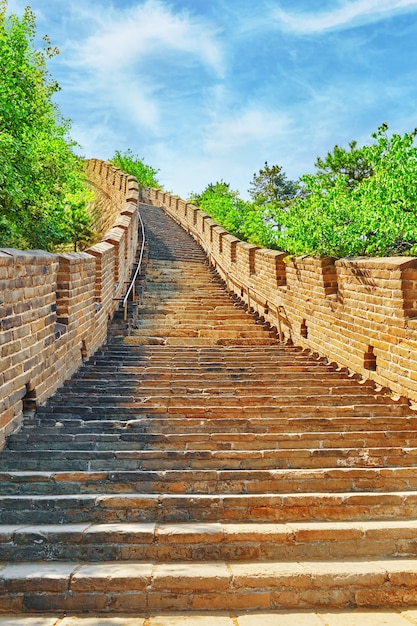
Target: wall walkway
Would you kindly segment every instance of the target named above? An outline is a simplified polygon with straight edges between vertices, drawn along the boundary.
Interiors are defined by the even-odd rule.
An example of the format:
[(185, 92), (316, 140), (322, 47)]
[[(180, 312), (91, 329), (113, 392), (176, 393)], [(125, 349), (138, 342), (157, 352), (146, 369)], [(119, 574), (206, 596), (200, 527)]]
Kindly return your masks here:
[[(394, 393), (417, 401), (417, 259), (404, 257), (371, 259), (287, 258), (284, 252), (262, 249), (233, 237), (201, 210), (179, 198), (156, 189), (147, 189), (149, 202), (162, 207), (200, 243), (229, 288), (276, 328), (282, 339), (316, 352), (362, 376), (390, 389)], [(97, 228), (105, 233), (101, 241), (83, 253), (51, 254), (41, 251), (0, 250), (0, 446), (8, 434), (21, 424), (22, 412), (43, 403), (105, 340), (108, 324), (123, 292), (134, 261), (137, 244), (137, 204), (139, 192), (136, 180), (104, 162), (93, 159), (87, 163), (88, 177), (97, 194)]]

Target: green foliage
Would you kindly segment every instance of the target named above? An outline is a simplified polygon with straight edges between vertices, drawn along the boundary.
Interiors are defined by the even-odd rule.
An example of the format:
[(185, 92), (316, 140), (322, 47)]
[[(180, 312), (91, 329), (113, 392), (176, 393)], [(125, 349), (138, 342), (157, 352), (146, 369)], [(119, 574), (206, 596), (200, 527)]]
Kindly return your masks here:
[(71, 234), (67, 226), (67, 217), (74, 201), (78, 215), (85, 225), (89, 219), (86, 206), (89, 196), (85, 188), (82, 161), (73, 154), (74, 143), (69, 138), (70, 123), (61, 117), (51, 98), (60, 87), (49, 75), (46, 65), (47, 59), (57, 54), (58, 50), (51, 46), (48, 36), (44, 37), (44, 50), (36, 50), (33, 43), (36, 32), (35, 17), (30, 8), (26, 7), (22, 19), (13, 14), (7, 17), (7, 0), (0, 0), (0, 245), (24, 248), (42, 248), (51, 251), (55, 245), (71, 241)]
[(223, 181), (208, 186), (202, 193), (191, 196), (190, 201), (199, 206), (224, 228), (239, 238), (261, 246), (281, 249), (295, 255), (330, 255), (335, 257), (358, 256), (380, 256), (417, 254), (417, 130), (410, 133), (388, 135), (388, 126), (384, 123), (372, 136), (373, 142), (360, 148), (352, 140), (347, 151), (337, 145), (324, 159), (318, 158), (316, 162), (316, 173), (302, 176), (298, 184), (287, 179), (280, 166), (266, 164), (253, 179), (250, 191), (253, 202), (245, 202)]
[(200, 194), (191, 194), (189, 201), (198, 206), (213, 218), (217, 223), (225, 228), (228, 232), (241, 239), (260, 246), (267, 247), (274, 247), (274, 233), (268, 226), (261, 211), (253, 203), (242, 200), (238, 195), (238, 192), (230, 189), (230, 185), (222, 180), (214, 184), (209, 184), (205, 190)]
[(282, 217), (282, 213), (286, 211), (289, 205), (300, 192), (299, 185), (295, 182), (288, 179), (281, 166), (277, 165), (269, 166), (266, 161), (264, 168), (260, 170), (258, 174), (254, 174), (249, 192), (251, 195), (254, 205), (254, 209), (259, 213), (263, 224), (266, 228), (267, 235), (263, 237), (263, 241), (269, 242), (272, 247), (276, 245), (277, 230), (281, 230)]
[(344, 167), (336, 165), (341, 154), (338, 148), (326, 161), (328, 166), (331, 162), (335, 167), (326, 169), (324, 161), (318, 161), (319, 169), (317, 174), (302, 176), (305, 191), (303, 197), (295, 199), (283, 216), (283, 229), (278, 238), (278, 246), (292, 254), (332, 255), (336, 257), (364, 255), (369, 256), (380, 256), (417, 253), (417, 190), (415, 182), (417, 178), (417, 149), (415, 143), (416, 131), (402, 135), (395, 134), (390, 138), (387, 134), (388, 127), (384, 123), (373, 136), (374, 144), (361, 148), (359, 155), (354, 144), (349, 155), (354, 152), (360, 157), (361, 172), (354, 175)]
[(288, 179), (281, 166), (277, 165), (269, 166), (266, 161), (264, 168), (260, 170), (258, 174), (254, 174), (249, 192), (254, 203), (259, 206), (270, 205), (278, 207), (284, 207), (297, 195), (298, 189), (298, 185), (293, 181)]
[(316, 176), (320, 177), (323, 187), (330, 187), (335, 184), (339, 176), (343, 176), (348, 187), (352, 188), (366, 178), (372, 177), (373, 171), (372, 165), (368, 160), (366, 147), (361, 148), (357, 148), (357, 142), (352, 140), (349, 144), (349, 151), (336, 145), (332, 152), (328, 152), (327, 156), (323, 159), (318, 157), (315, 164), (317, 171)]
[(128, 174), (135, 176), (140, 187), (148, 187), (160, 189), (161, 187), (156, 177), (159, 171), (151, 166), (144, 163), (144, 159), (137, 156), (130, 149), (123, 153), (116, 151), (111, 161), (112, 164)]
[[(86, 210), (86, 196), (74, 194), (74, 196), (70, 198), (70, 202), (67, 206), (65, 214), (66, 218), (65, 227), (65, 231), (68, 241), (72, 242), (74, 251), (82, 250), (90, 245), (96, 233), (92, 226), (92, 217)], [(89, 197), (92, 199), (92, 195)]]

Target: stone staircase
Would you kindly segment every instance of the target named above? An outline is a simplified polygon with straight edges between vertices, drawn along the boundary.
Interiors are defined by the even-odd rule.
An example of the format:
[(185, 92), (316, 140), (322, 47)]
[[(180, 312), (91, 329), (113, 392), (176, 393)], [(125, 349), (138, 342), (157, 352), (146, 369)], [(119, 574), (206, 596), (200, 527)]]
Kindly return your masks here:
[(145, 290), (128, 337), (122, 323), (114, 324), (107, 344), (33, 416), (27, 416), (23, 429), (10, 437), (0, 457), (0, 613), (89, 612), (119, 614), (231, 610), (409, 606), (417, 603), (417, 417), (404, 399), (397, 400), (300, 348), (279, 344), (273, 329), (246, 312), (240, 301), (231, 299), (194, 241), (156, 207), (142, 207), (150, 243)]

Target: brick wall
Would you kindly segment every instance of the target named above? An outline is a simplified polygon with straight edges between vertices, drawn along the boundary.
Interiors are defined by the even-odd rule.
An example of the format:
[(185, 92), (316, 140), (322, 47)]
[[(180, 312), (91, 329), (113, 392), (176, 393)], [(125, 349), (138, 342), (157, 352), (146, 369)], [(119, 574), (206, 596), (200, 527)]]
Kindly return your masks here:
[(20, 425), (24, 408), (30, 409), (43, 402), (105, 341), (108, 324), (125, 290), (135, 256), (138, 236), (138, 217), (136, 208), (139, 194), (136, 179), (101, 161), (91, 159), (86, 165), (88, 178), (96, 196), (96, 229), (102, 233), (102, 240), (83, 253), (51, 254), (41, 251), (0, 250), (0, 447), (4, 442), (5, 436)]
[(210, 260), (225, 280), (228, 287), (275, 327), (284, 339), (324, 356), (364, 378), (390, 389), (393, 393), (409, 397), (413, 402), (417, 402), (417, 259), (408, 257), (367, 259), (363, 258), (341, 259), (304, 257), (291, 259), (283, 252), (264, 249), (242, 242), (229, 234), (202, 211), (178, 198), (149, 188), (146, 192), (153, 205), (161, 206), (203, 246)]

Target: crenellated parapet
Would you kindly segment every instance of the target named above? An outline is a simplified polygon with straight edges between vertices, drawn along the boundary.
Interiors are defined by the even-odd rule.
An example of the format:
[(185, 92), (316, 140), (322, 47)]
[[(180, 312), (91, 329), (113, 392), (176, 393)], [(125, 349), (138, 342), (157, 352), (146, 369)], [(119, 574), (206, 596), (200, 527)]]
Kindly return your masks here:
[(322, 355), (366, 379), (370, 379), (398, 394), (417, 402), (417, 257), (367, 258), (348, 258), (337, 260), (332, 258), (290, 257), (284, 252), (264, 249), (241, 241), (219, 226), (203, 211), (179, 198), (155, 189), (147, 189), (149, 202), (161, 207), (187, 230), (204, 248), (212, 265), (216, 267), (230, 291), (238, 295), (248, 306), (276, 328), (280, 337)]
[(4, 441), (5, 436), (19, 426), (24, 411), (43, 403), (106, 339), (108, 323), (125, 291), (135, 257), (138, 239), (138, 218), (137, 207), (139, 188), (135, 178), (102, 161), (92, 159), (86, 163), (87, 176), (96, 196), (95, 229), (103, 234), (100, 242), (83, 252), (52, 254), (42, 251), (0, 250), (0, 446)]

